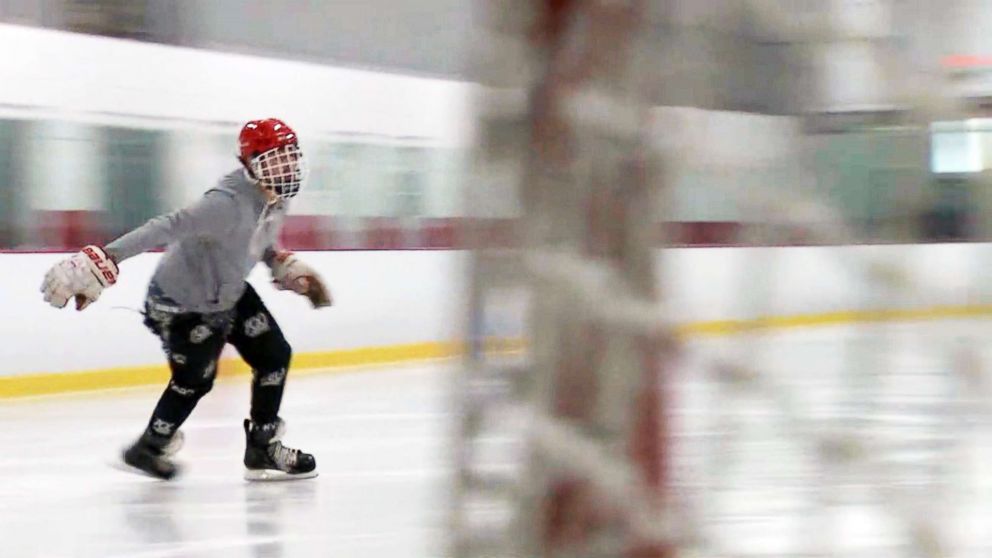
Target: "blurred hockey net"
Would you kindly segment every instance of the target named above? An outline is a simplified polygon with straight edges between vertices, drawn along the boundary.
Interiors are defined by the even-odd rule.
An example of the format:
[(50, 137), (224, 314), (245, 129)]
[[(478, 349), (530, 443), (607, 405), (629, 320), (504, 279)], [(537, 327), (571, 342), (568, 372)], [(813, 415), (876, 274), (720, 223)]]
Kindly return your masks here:
[[(794, 295), (775, 273), (780, 248), (749, 248), (727, 273), (736, 287), (730, 295), (713, 294), (715, 306), (728, 297), (736, 315), (755, 319), (713, 325), (727, 336), (683, 325), (683, 308), (671, 306), (672, 292), (706, 292), (705, 276), (697, 286), (673, 284), (690, 276), (684, 255), (660, 247), (673, 242), (663, 226), (678, 168), (696, 165), (712, 183), (750, 184), (745, 193), (729, 192), (754, 222), (743, 237), (744, 245), (772, 245), (785, 234), (799, 234), (811, 244), (852, 245), (860, 234), (798, 171), (693, 152), (692, 120), (710, 116), (656, 108), (654, 100), (667, 69), (660, 30), (680, 26), (664, 0), (503, 0), (480, 3), (479, 20), (485, 32), (481, 57), (480, 138), (467, 203), (477, 225), (470, 233), (468, 355), (455, 390), (459, 421), (455, 450), (456, 479), (451, 518), (452, 549), (455, 557), (507, 557), (982, 556), (992, 547), (982, 523), (990, 517), (982, 497), (991, 496), (982, 467), (988, 422), (980, 355), (971, 344), (988, 332), (959, 322), (937, 328), (888, 322), (885, 309), (939, 296), (940, 287), (885, 249), (829, 250), (824, 257), (849, 270), (869, 323), (826, 332), (777, 332), (771, 319), (778, 297)], [(719, 144), (720, 137), (703, 134), (694, 144)], [(791, 140), (797, 128), (772, 131)], [(744, 119), (745, 131), (759, 125)]]

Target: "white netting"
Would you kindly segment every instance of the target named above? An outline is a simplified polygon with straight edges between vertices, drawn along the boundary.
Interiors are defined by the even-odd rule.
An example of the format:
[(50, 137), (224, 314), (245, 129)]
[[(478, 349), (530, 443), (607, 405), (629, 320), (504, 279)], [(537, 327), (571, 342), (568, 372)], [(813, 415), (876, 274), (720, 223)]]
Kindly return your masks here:
[(298, 145), (292, 144), (272, 149), (265, 152), (252, 159), (250, 164), (252, 172), (262, 186), (270, 190), (279, 198), (286, 199), (296, 196), (307, 178), (309, 171), (307, 161)]
[[(683, 557), (806, 556), (898, 557), (988, 556), (992, 542), (984, 526), (991, 510), (985, 462), (989, 419), (980, 343), (988, 331), (963, 304), (987, 301), (979, 272), (949, 281), (936, 272), (944, 253), (922, 247), (855, 246), (865, 233), (811, 171), (810, 145), (829, 153), (829, 139), (809, 139), (808, 129), (839, 125), (829, 115), (777, 116), (659, 106), (685, 92), (686, 44), (701, 50), (755, 13), (770, 17), (766, 2), (742, 2), (723, 12), (726, 3), (658, 0), (505, 0), (483, 3), (481, 138), (468, 204), (480, 224), (468, 237), (474, 244), (470, 274), (469, 355), (456, 389), (462, 420), (455, 455), (458, 474), (452, 522), (454, 556), (570, 557), (575, 556)], [(670, 231), (662, 222), (690, 211), (738, 212), (745, 248), (718, 255), (659, 248)], [(831, 38), (830, 13), (783, 13), (766, 23), (812, 51)], [(889, 213), (879, 230), (912, 241), (913, 224)], [(909, 167), (894, 159), (875, 180), (915, 180)], [(719, 105), (720, 95), (708, 83), (693, 84), (694, 102)], [(918, 140), (912, 109), (903, 126), (880, 132)], [(823, 293), (805, 293), (801, 283), (814, 275), (823, 279)], [(494, 217), (512, 223), (510, 237), (493, 235)], [(831, 247), (798, 249), (769, 247), (798, 241)], [(697, 271), (716, 256), (722, 264), (709, 275)], [(843, 328), (795, 328), (846, 323)], [(902, 208), (899, 194), (884, 202)], [(491, 215), (495, 202), (510, 211)]]

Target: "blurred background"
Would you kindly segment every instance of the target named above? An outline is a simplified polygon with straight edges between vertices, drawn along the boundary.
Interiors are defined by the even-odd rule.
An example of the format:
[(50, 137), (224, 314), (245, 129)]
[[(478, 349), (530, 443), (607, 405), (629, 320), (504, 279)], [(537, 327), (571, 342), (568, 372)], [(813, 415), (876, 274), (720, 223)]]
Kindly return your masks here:
[[(698, 155), (681, 169), (672, 203), (662, 218), (676, 228), (677, 244), (741, 244), (745, 228), (756, 218), (735, 193), (752, 183), (785, 187), (801, 176), (851, 224), (859, 242), (888, 242), (979, 239), (987, 237), (988, 224), (978, 217), (988, 204), (990, 121), (986, 119), (990, 70), (987, 7), (979, 0), (926, 0), (790, 2), (752, 0), (675, 2), (688, 26), (667, 34), (665, 54), (656, 61), (659, 106), (691, 106), (710, 111), (658, 123), (656, 133), (665, 137), (676, 127)], [(205, 73), (213, 52), (261, 56), (290, 68), (296, 62), (423, 78), (435, 84), (434, 97), (471, 99), (472, 13), (465, 0), (337, 2), (2, 0), (0, 22), (127, 41), (86, 42), (70, 57), (93, 64), (114, 64), (114, 71), (87, 72), (81, 65), (54, 66), (64, 55), (39, 48), (34, 60), (7, 60), (0, 102), (0, 247), (7, 249), (66, 249), (118, 235), (149, 217), (183, 204), (233, 164), (231, 144), (238, 122), (226, 116), (257, 117), (249, 99), (265, 75), (228, 78)], [(468, 215), (453, 177), (465, 166), (471, 135), (385, 125), (367, 131), (336, 118), (341, 110), (369, 123), (382, 111), (373, 104), (327, 92), (289, 122), (306, 130), (315, 173), (287, 231), (289, 245), (298, 248), (404, 248), (453, 246), (455, 225)], [(226, 99), (242, 110), (170, 112), (164, 106), (191, 99), (189, 81), (208, 81), (197, 94)], [(140, 71), (112, 62), (115, 57), (160, 67), (153, 92), (142, 93)], [(445, 102), (448, 110), (425, 116), (436, 121), (473, 118), (465, 107)], [(138, 42), (189, 48), (166, 63), (156, 49), (141, 49)], [(782, 243), (812, 242), (799, 226), (776, 237)], [(124, 106), (105, 101), (128, 87), (135, 93)], [(295, 89), (284, 102), (264, 105), (283, 109), (302, 96)], [(732, 164), (751, 169), (746, 178), (729, 170)], [(718, 166), (702, 163), (726, 155), (734, 158)], [(327, 118), (308, 116), (324, 107)]]
[[(379, 0), (371, 2), (221, 2), (5, 0), (0, 6), (0, 22), (17, 25), (4, 28), (5, 48), (26, 52), (22, 58), (5, 63), (0, 108), (0, 200), (0, 246), (4, 249), (69, 249), (83, 243), (106, 241), (160, 213), (177, 208), (209, 188), (221, 174), (235, 168), (234, 139), (244, 120), (276, 112), (304, 133), (314, 172), (305, 198), (296, 203), (296, 216), (287, 229), (287, 242), (297, 248), (408, 248), (453, 246), (452, 221), (462, 216), (454, 179), (464, 163), (469, 138), (445, 132), (446, 121), (470, 119), (460, 106), (466, 103), (464, 41), (471, 19), (462, 2), (445, 0), (415, 5)], [(420, 77), (393, 79), (403, 113), (392, 123), (390, 111), (361, 96), (362, 84), (377, 84), (394, 75)], [(328, 66), (362, 69), (364, 74), (324, 71)], [(32, 28), (85, 34), (69, 36), (32, 32)], [(252, 72), (253, 58), (261, 56), (268, 62)], [(181, 50), (144, 46), (140, 43), (186, 47)], [(408, 125), (417, 110), (425, 124)], [(200, 105), (201, 110), (184, 110), (184, 103)]]

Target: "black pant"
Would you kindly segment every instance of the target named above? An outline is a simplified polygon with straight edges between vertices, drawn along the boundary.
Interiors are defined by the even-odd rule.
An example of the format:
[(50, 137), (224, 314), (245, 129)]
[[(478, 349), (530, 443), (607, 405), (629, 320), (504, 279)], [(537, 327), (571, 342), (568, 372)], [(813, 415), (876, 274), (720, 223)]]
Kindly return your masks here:
[(218, 359), (224, 346), (230, 342), (252, 369), (251, 419), (258, 424), (270, 424), (277, 420), (292, 351), (275, 320), (250, 284), (246, 284), (246, 289), (234, 308), (225, 312), (206, 314), (169, 312), (168, 308), (172, 303), (152, 286), (146, 306), (145, 324), (161, 339), (171, 370), (171, 379), (154, 410), (147, 431), (154, 436), (171, 437), (188, 417), (201, 397), (211, 390), (216, 375)]

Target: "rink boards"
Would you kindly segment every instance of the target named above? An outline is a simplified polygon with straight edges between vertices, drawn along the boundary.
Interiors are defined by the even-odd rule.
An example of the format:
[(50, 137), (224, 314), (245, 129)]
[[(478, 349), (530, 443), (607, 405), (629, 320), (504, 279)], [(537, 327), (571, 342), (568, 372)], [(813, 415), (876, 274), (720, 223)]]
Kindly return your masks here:
[[(989, 273), (992, 247), (986, 244), (761, 248), (699, 248), (662, 251), (658, 254), (658, 278), (665, 300), (659, 312), (688, 335), (726, 335), (757, 327), (774, 329), (836, 325), (870, 321), (899, 321), (992, 315)], [(315, 312), (302, 297), (269, 288), (267, 270), (260, 265), (251, 277), (294, 347), (294, 370), (325, 369), (451, 357), (457, 353), (467, 313), (465, 304), (467, 253), (462, 251), (332, 251), (301, 254), (326, 277), (335, 297), (335, 307)], [(43, 303), (38, 288), (45, 270), (63, 254), (2, 254), (0, 259), (8, 273), (0, 274), (0, 291), (6, 294), (0, 326), (0, 397), (5, 397), (159, 383), (165, 374), (158, 342), (141, 324), (140, 310), (146, 285), (159, 255), (145, 254), (123, 264), (121, 281), (85, 312), (52, 309)], [(523, 304), (510, 304), (484, 326), (487, 336), (516, 339), (521, 336)], [(228, 351), (220, 374), (246, 373)]]

